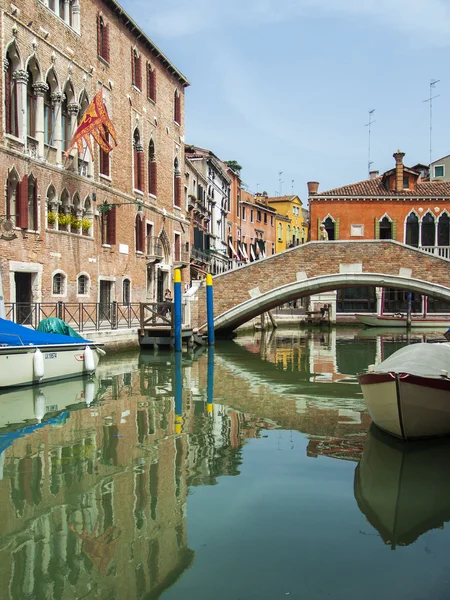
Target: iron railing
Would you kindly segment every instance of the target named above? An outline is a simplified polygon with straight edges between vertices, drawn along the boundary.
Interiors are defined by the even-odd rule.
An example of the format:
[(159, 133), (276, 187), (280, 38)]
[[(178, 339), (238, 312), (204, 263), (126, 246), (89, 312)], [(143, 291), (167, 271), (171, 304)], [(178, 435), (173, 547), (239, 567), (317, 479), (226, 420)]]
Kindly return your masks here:
[(158, 258), (163, 259), (164, 255), (162, 243), (159, 237), (149, 236), (147, 238), (146, 254), (148, 258)]

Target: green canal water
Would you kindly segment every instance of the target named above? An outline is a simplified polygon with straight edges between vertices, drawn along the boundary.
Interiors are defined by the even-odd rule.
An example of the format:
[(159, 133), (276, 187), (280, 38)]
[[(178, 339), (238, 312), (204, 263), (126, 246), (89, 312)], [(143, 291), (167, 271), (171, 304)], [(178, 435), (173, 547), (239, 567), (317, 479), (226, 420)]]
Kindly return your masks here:
[(0, 394), (0, 598), (17, 600), (102, 599), (226, 600), (325, 599), (450, 599), (449, 525), (450, 513), (450, 440), (404, 445), (382, 434), (371, 424), (355, 374), (409, 342), (442, 339), (442, 333), (404, 335), (347, 328), (328, 331), (281, 330), (272, 335), (246, 334), (231, 342), (219, 342), (214, 350), (176, 357), (167, 353), (109, 353), (101, 362), (94, 382), (74, 381)]

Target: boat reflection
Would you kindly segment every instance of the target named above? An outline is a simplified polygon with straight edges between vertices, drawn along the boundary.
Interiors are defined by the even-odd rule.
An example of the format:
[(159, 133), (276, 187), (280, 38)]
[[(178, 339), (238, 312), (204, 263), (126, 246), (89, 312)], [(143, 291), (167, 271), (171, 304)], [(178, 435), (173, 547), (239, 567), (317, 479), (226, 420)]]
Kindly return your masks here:
[(377, 529), (383, 541), (394, 549), (398, 546), (405, 546), (413, 543), (423, 534), (431, 529), (440, 527), (450, 519), (450, 463), (448, 459), (450, 451), (450, 439), (446, 438), (435, 440), (405, 443), (379, 431), (373, 424), (368, 433), (361, 460), (355, 469), (354, 492), (358, 506), (373, 527)]

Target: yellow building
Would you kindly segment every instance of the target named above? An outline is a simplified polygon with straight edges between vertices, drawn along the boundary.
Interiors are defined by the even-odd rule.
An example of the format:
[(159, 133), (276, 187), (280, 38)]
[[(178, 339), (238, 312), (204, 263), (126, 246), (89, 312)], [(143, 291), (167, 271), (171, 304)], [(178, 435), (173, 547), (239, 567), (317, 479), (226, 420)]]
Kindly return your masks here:
[(307, 212), (303, 209), (301, 199), (296, 195), (291, 196), (268, 197), (268, 205), (276, 209), (277, 213), (276, 222), (276, 251), (277, 253), (287, 248), (302, 244), (306, 242), (308, 238), (308, 231)]

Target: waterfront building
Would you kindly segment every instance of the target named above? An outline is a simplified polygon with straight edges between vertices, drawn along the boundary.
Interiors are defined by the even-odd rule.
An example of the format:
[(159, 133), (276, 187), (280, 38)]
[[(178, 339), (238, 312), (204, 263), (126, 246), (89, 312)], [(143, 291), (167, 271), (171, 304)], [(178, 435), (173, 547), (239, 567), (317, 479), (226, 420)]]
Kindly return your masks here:
[(276, 209), (279, 216), (277, 224), (277, 247), (276, 251), (279, 252), (287, 248), (298, 245), (307, 241), (308, 232), (301, 200), (297, 195), (268, 197), (268, 204)]
[(251, 193), (241, 189), (241, 212), (239, 226), (239, 235), (238, 250), (241, 257), (244, 261), (252, 262), (261, 258), (275, 254), (275, 235), (276, 227), (275, 225), (276, 213), (275, 209), (268, 204), (267, 197), (258, 194), (255, 196)]
[[(184, 92), (189, 82), (115, 0), (67, 0), (60, 2), (26, 0), (18, 6), (2, 1), (3, 102), (1, 107), (0, 150), (0, 177), (6, 191), (0, 203), (1, 251), (0, 269), (6, 302), (36, 303), (77, 302), (124, 303), (160, 300), (173, 278), (173, 269), (189, 264), (189, 225), (186, 187), (182, 175), (184, 164)], [(91, 101), (101, 89), (107, 111), (117, 133), (117, 146), (109, 155), (94, 144), (93, 157), (84, 145), (82, 153), (75, 149), (65, 157), (72, 136)]]
[[(323, 192), (318, 192), (319, 182), (308, 182), (311, 231), (311, 240), (319, 240), (321, 225), (325, 225), (328, 240), (349, 240), (392, 239), (445, 258), (450, 258), (450, 181), (429, 179), (427, 171), (421, 164), (412, 169), (403, 164), (404, 152), (394, 152), (395, 166), (381, 175), (373, 171), (369, 179)], [(381, 288), (376, 293), (373, 289), (352, 288), (338, 292), (337, 312), (373, 312), (381, 308)], [(404, 310), (406, 306), (406, 292), (388, 290), (384, 298), (384, 309), (389, 311)], [(448, 307), (441, 302), (414, 297), (413, 311), (448, 311)]]
[(208, 207), (206, 194), (207, 186), (207, 178), (198, 170), (193, 162), (186, 158), (185, 165), (185, 172), (188, 195), (188, 209), (190, 217), (190, 280), (201, 280), (205, 278), (206, 273), (210, 272), (210, 256), (209, 252), (210, 244), (210, 231), (211, 213)]

